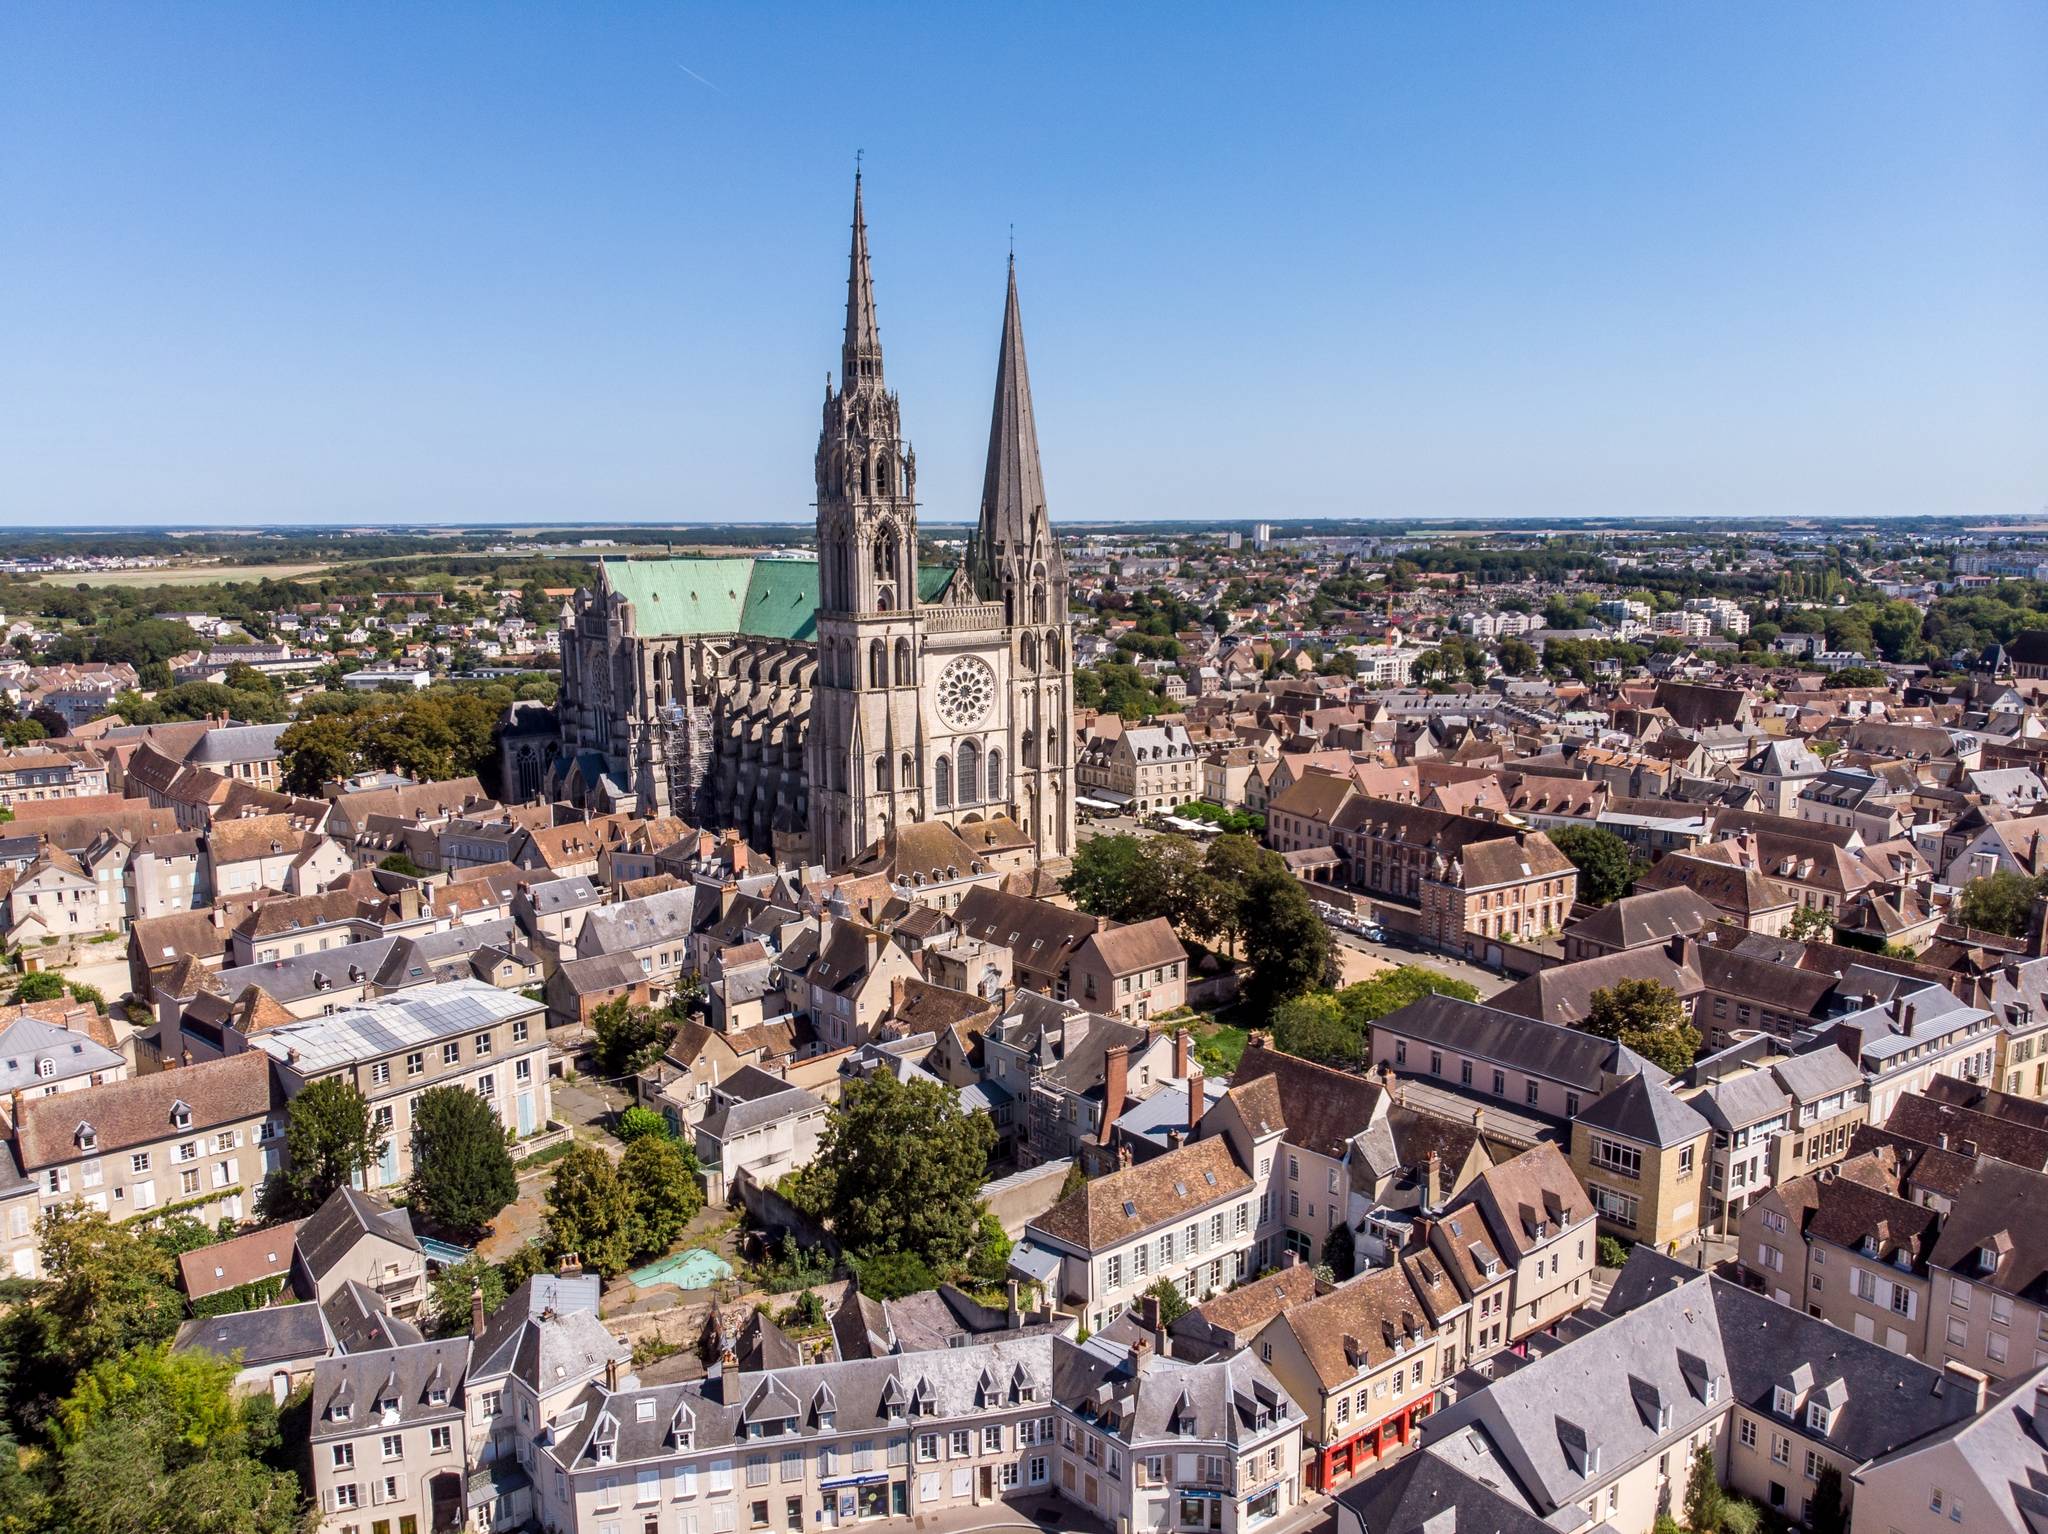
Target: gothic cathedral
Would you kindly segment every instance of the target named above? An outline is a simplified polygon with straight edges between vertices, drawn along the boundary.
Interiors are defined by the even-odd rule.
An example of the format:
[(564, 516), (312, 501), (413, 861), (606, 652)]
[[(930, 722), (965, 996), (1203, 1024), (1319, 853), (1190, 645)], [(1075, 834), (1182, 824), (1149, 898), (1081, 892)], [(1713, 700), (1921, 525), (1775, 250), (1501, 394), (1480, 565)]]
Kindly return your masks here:
[(807, 732), (808, 806), (815, 854), (829, 869), (846, 866), (910, 823), (1012, 820), (1043, 863), (1070, 858), (1074, 844), (1071, 641), (1065, 564), (1047, 516), (1012, 259), (999, 351), (994, 403), (978, 524), (958, 569), (919, 568), (915, 455), (902, 432), (900, 402), (886, 387), (860, 183), (856, 177), (845, 330), (837, 390), (828, 389), (816, 462), (818, 560), (817, 661)]

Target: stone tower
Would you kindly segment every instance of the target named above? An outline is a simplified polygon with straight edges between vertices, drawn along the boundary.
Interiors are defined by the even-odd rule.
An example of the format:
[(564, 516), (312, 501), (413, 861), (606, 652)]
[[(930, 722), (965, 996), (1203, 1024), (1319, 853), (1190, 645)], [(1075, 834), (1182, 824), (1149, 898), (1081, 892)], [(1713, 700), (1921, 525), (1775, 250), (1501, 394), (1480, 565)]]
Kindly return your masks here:
[(815, 852), (829, 869), (843, 866), (907, 816), (906, 794), (915, 788), (920, 734), (917, 697), (917, 547), (914, 454), (902, 436), (899, 400), (885, 385), (861, 185), (857, 174), (840, 376), (836, 392), (828, 386), (815, 465), (819, 569), (818, 660), (810, 730), (810, 808)]
[(1016, 799), (1019, 822), (1036, 843), (1041, 863), (1071, 857), (1074, 848), (1072, 662), (1067, 569), (1049, 520), (1032, 405), (1013, 255), (1010, 261), (987, 458), (978, 525), (969, 559), (977, 598), (1001, 603), (1015, 665), (1013, 732), (1018, 743)]
[(986, 580), (974, 574), (972, 554), (959, 569), (919, 568), (914, 455), (902, 434), (898, 397), (886, 390), (861, 189), (857, 175), (844, 342), (837, 388), (828, 387), (816, 463), (819, 587), (817, 657), (807, 740), (808, 803), (814, 853), (830, 870), (844, 868), (909, 824), (939, 820), (963, 829), (986, 821), (997, 845), (1011, 845), (1021, 830), (1044, 861), (1072, 855), (1071, 686), (1065, 570), (1046, 521), (1013, 279), (999, 365), (995, 418), (977, 548), (1001, 551)]

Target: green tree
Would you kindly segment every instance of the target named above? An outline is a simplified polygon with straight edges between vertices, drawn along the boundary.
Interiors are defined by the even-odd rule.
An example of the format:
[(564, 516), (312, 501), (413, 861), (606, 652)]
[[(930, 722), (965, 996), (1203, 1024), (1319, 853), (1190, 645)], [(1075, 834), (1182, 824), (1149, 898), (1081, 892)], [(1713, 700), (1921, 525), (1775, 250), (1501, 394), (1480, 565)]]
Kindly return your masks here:
[(438, 1334), (448, 1336), (466, 1331), (471, 1325), (473, 1296), (478, 1287), (482, 1289), (484, 1309), (487, 1316), (504, 1303), (508, 1293), (507, 1274), (499, 1267), (473, 1254), (461, 1262), (441, 1269), (430, 1290), (429, 1306)]
[(1363, 1061), (1366, 1038), (1358, 1024), (1347, 1017), (1336, 995), (1327, 991), (1316, 991), (1293, 997), (1276, 1007), (1272, 1015), (1273, 1044), (1285, 1053), (1340, 1068), (1354, 1068)]
[(318, 1208), (338, 1188), (356, 1181), (366, 1186), (389, 1141), (377, 1126), (367, 1098), (351, 1083), (339, 1078), (324, 1078), (308, 1084), (289, 1104), (285, 1136), (287, 1163), (266, 1188), (266, 1214), (306, 1214)]
[(634, 1195), (603, 1150), (579, 1142), (561, 1159), (547, 1194), (549, 1241), (555, 1255), (576, 1254), (584, 1267), (610, 1278), (623, 1273), (634, 1257), (636, 1214)]
[(1848, 666), (1837, 670), (1828, 678), (1828, 685), (1833, 688), (1874, 688), (1887, 686), (1888, 680), (1884, 673), (1875, 667), (1865, 666)]
[(1580, 1027), (1599, 1037), (1618, 1040), (1629, 1031), (1648, 1031), (1677, 1026), (1688, 1020), (1681, 996), (1671, 987), (1651, 978), (1619, 980), (1613, 986), (1595, 990), (1589, 1000), (1589, 1013)]
[(411, 878), (426, 878), (427, 870), (420, 868), (405, 852), (392, 852), (377, 863), (378, 869)]
[(1804, 942), (1831, 942), (1834, 935), (1834, 920), (1821, 906), (1802, 906), (1794, 914), (1787, 927), (1787, 937)]
[(613, 1130), (615, 1137), (628, 1144), (644, 1136), (672, 1138), (668, 1121), (661, 1113), (643, 1106), (636, 1105), (623, 1110)]
[(676, 1020), (660, 1011), (632, 1004), (627, 997), (621, 996), (596, 1008), (592, 1014), (593, 1058), (602, 1074), (614, 1080), (632, 1075), (654, 1062), (675, 1032)]
[(1585, 1032), (1617, 1041), (1671, 1074), (1690, 1068), (1700, 1048), (1700, 1035), (1690, 1023), (1681, 997), (1671, 987), (1651, 978), (1619, 980), (1614, 986), (1593, 991), (1587, 1017), (1581, 1025)]
[(51, 1207), (38, 1220), (37, 1233), (48, 1287), (35, 1311), (68, 1367), (84, 1370), (119, 1354), (169, 1338), (183, 1318), (183, 1304), (175, 1288), (175, 1260), (137, 1227), (112, 1222), (106, 1214), (76, 1202)]
[(1143, 1297), (1154, 1299), (1158, 1303), (1161, 1326), (1169, 1326), (1193, 1308), (1187, 1298), (1173, 1281), (1165, 1277), (1161, 1277), (1143, 1291)]
[(635, 1259), (667, 1252), (702, 1207), (705, 1199), (692, 1152), (665, 1134), (641, 1136), (630, 1143), (622, 1156), (618, 1174), (632, 1201)]
[(1074, 854), (1071, 871), (1061, 882), (1080, 910), (1118, 922), (1142, 921), (1166, 914), (1172, 902), (1162, 865), (1147, 839), (1127, 834), (1093, 837), (1081, 843)]
[(1280, 1002), (1320, 983), (1329, 967), (1331, 943), (1328, 929), (1316, 914), (1302, 885), (1275, 860), (1253, 876), (1240, 907), (1240, 926), (1245, 935), (1245, 953), (1253, 969), (1245, 988), (1256, 1013), (1267, 1013)]
[(61, 999), (66, 995), (65, 983), (60, 975), (52, 971), (40, 971), (24, 975), (16, 985), (12, 999), (13, 1004), (44, 1002)]
[(1841, 1473), (1834, 1465), (1824, 1465), (1817, 1479), (1807, 1519), (1808, 1534), (1847, 1534), (1849, 1526)]
[(274, 1433), (275, 1413), (263, 1397), (263, 1409), (231, 1393), (235, 1362), (197, 1349), (174, 1353), (159, 1346), (105, 1361), (87, 1374), (59, 1409), (51, 1434), (56, 1448), (55, 1525), (69, 1534), (130, 1534), (136, 1530), (204, 1530), (208, 1534), (295, 1534), (311, 1525), (296, 1474), (271, 1468), (254, 1455), (264, 1438)]
[(932, 1079), (898, 1080), (892, 1073), (880, 1072), (848, 1083), (832, 1113), (816, 1158), (799, 1175), (800, 1203), (827, 1218), (843, 1249), (856, 1253), (898, 1251), (915, 1255), (935, 1271), (948, 1272), (966, 1261), (980, 1229), (979, 1193), (997, 1137), (988, 1115), (964, 1111), (955, 1092)]
[(1727, 1499), (1717, 1480), (1713, 1453), (1710, 1446), (1702, 1445), (1695, 1453), (1690, 1464), (1683, 1504), (1686, 1526), (1695, 1534), (1716, 1534)]
[(1497, 647), (1496, 654), (1501, 669), (1511, 676), (1524, 677), (1534, 674), (1539, 668), (1540, 660), (1536, 650), (1526, 640), (1511, 636), (1501, 640)]
[(1327, 1233), (1322, 1250), (1322, 1261), (1339, 1281), (1350, 1278), (1354, 1274), (1356, 1263), (1356, 1244), (1350, 1224), (1346, 1221), (1338, 1221)]
[(1588, 826), (1569, 826), (1548, 833), (1553, 844), (1579, 871), (1578, 896), (1591, 905), (1604, 905), (1626, 895), (1641, 871), (1623, 838), (1603, 828)]
[(2032, 879), (2011, 870), (2002, 869), (1969, 882), (1962, 890), (1960, 913), (1964, 925), (1981, 930), (2016, 937), (2027, 935), (2034, 902), (2048, 881)]
[(865, 1252), (849, 1253), (846, 1260), (863, 1294), (875, 1299), (897, 1299), (934, 1289), (940, 1280), (929, 1264), (915, 1252), (877, 1248)]
[(317, 795), (326, 781), (348, 777), (363, 767), (353, 722), (345, 715), (325, 714), (301, 719), (281, 733), (278, 743), (283, 784), (289, 792), (304, 795)]
[(508, 1150), (503, 1126), (487, 1100), (462, 1087), (446, 1086), (428, 1089), (415, 1100), (411, 1138), (413, 1169), (408, 1191), (412, 1209), (432, 1225), (467, 1235), (481, 1232), (517, 1195), (517, 1179)]

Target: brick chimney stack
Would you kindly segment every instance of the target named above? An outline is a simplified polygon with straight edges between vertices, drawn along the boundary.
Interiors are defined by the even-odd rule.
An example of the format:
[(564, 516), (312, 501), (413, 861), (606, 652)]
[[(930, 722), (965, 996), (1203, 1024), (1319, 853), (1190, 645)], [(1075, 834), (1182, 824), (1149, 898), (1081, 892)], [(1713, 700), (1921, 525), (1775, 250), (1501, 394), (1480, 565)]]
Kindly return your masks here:
[(1206, 1109), (1205, 1077), (1201, 1067), (1197, 1064), (1191, 1066), (1186, 1075), (1187, 1097), (1187, 1128), (1192, 1138)]
[(1128, 1085), (1128, 1045), (1118, 1045), (1106, 1050), (1104, 1060), (1105, 1076), (1103, 1094), (1102, 1117), (1098, 1138), (1099, 1143), (1109, 1144), (1114, 1124), (1122, 1114)]
[(1173, 1074), (1178, 1077), (1188, 1077), (1191, 1057), (1191, 1034), (1187, 1028), (1176, 1029), (1174, 1040), (1174, 1055)]

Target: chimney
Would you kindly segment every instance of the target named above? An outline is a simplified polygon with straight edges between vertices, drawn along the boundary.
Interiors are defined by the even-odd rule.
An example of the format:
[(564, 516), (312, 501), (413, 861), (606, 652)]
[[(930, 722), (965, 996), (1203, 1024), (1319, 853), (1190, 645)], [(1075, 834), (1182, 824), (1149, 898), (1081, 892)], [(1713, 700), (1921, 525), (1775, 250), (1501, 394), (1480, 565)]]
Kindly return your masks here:
[(616, 1392), (619, 1388), (619, 1363), (615, 1353), (606, 1358), (604, 1375), (605, 1379), (605, 1387), (608, 1392)]
[(1176, 1150), (1182, 1147), (1185, 1142), (1185, 1132), (1179, 1128), (1175, 1127), (1167, 1130), (1166, 1134), (1168, 1150)]
[(480, 1284), (475, 1284), (471, 1290), (471, 1321), (470, 1334), (472, 1338), (480, 1338), (485, 1328), (484, 1294)]
[(1475, 1107), (1472, 1111), (1472, 1123), (1475, 1133), (1483, 1133), (1484, 1107)]
[(1132, 1164), (1131, 1150), (1128, 1144), (1122, 1144), (1117, 1147), (1116, 1158), (1118, 1171), (1128, 1170)]
[(1187, 1074), (1187, 1129), (1192, 1139), (1206, 1108), (1205, 1075), (1197, 1064)]
[(1290, 1248), (1283, 1253), (1279, 1264), (1282, 1269), (1290, 1269), (1298, 1265), (1300, 1261), (1299, 1253)]
[(1023, 1320), (1020, 1305), (1020, 1281), (1013, 1277), (1006, 1280), (1006, 1318), (1008, 1327), (1013, 1330), (1018, 1328)]
[(188, 1046), (180, 1049), (179, 1060), (179, 1064), (183, 1066), (188, 1066), (192, 1064), (192, 1054)]
[(2031, 909), (2028, 932), (2027, 953), (2029, 957), (2048, 957), (2048, 891), (2035, 896)]
[(1117, 1045), (1106, 1051), (1104, 1062), (1105, 1071), (1102, 1104), (1102, 1119), (1098, 1139), (1101, 1144), (1109, 1144), (1115, 1122), (1122, 1114), (1128, 1083), (1128, 1045)]
[(1426, 1156), (1423, 1171), (1423, 1196), (1425, 1209), (1438, 1207), (1442, 1198), (1442, 1165), (1439, 1153), (1432, 1149)]
[(558, 1276), (563, 1277), (581, 1276), (582, 1270), (579, 1254), (573, 1253), (563, 1253), (558, 1262)]
[(1191, 1035), (1189, 1029), (1181, 1028), (1176, 1031), (1174, 1038), (1173, 1075), (1186, 1079), (1189, 1073), (1191, 1056)]
[(1986, 1409), (1988, 1392), (1988, 1375), (1954, 1360), (1950, 1360), (1944, 1365), (1943, 1373), (1973, 1401), (1973, 1412), (1980, 1414)]

